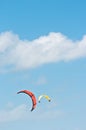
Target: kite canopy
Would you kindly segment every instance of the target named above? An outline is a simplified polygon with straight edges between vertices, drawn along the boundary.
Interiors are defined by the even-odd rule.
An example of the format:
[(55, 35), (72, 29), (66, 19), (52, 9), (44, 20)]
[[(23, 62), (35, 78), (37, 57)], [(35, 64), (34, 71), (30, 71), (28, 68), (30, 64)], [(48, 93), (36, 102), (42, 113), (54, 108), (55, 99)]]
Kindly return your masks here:
[(49, 96), (42, 94), (44, 95), (40, 95), (38, 98), (38, 102), (40, 102), (41, 99), (44, 98), (48, 100), (50, 103), (51, 100)]
[(27, 90), (22, 90), (18, 92), (17, 93), (17, 94), (22, 93), (24, 93), (30, 96), (32, 100), (32, 107), (31, 111), (33, 111), (35, 109), (37, 102), (36, 104), (36, 99), (35, 95), (31, 92)]

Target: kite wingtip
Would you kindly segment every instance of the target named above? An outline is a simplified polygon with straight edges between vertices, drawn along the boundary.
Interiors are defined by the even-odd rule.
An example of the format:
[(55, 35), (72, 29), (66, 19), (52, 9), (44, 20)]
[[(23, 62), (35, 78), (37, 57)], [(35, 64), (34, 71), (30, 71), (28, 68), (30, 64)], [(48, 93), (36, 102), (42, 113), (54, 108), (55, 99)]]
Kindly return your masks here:
[(31, 110), (31, 113), (34, 109), (33, 107)]
[(51, 102), (51, 99), (49, 99), (49, 102)]
[(18, 94), (19, 94), (19, 92), (15, 93)]

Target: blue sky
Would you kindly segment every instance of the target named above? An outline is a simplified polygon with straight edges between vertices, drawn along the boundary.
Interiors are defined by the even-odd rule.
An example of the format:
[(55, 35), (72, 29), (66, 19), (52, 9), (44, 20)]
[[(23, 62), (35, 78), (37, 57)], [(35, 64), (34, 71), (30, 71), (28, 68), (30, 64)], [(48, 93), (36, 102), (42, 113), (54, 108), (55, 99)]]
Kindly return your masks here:
[[(0, 130), (16, 130), (18, 129), (25, 130), (23, 129), (40, 130), (86, 130), (86, 102), (85, 104), (86, 96), (86, 34), (86, 1), (84, 0), (47, 0), (17, 0), (13, 1), (9, 0), (0, 1), (0, 87), (1, 92), (0, 97)], [(27, 89), (33, 92), (38, 100), (38, 95), (45, 94), (50, 96), (52, 100), (51, 102), (47, 102), (44, 98), (41, 103), (37, 103), (36, 109), (32, 112), (30, 112), (31, 107), (32, 103), (30, 98), (24, 94), (16, 95), (17, 92), (23, 89)]]

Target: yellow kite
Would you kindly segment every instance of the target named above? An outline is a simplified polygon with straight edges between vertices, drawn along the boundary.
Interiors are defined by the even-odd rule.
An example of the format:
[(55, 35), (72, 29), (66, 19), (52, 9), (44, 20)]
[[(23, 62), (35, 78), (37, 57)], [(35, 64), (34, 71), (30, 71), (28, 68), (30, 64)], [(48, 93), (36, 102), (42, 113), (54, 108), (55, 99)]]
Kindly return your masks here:
[(40, 103), (40, 101), (43, 97), (46, 98), (50, 103), (51, 100), (49, 96), (42, 94), (44, 95), (40, 95), (38, 98), (38, 102)]

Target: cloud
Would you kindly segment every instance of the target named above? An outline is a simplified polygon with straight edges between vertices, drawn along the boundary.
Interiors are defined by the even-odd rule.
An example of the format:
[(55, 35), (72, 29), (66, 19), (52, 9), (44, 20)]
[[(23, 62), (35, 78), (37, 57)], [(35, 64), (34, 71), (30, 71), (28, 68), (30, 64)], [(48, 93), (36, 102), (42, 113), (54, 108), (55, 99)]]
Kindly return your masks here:
[[(40, 111), (40, 113), (37, 113), (40, 115), (36, 116), (35, 117), (36, 121), (37, 119), (40, 120), (47, 120), (60, 119), (58, 118), (63, 117), (64, 114), (65, 113), (59, 110), (46, 110), (44, 111)], [(52, 115), (52, 116), (51, 117), (51, 115)]]
[(14, 121), (24, 118), (24, 117), (26, 114), (25, 115), (26, 106), (25, 105), (21, 105), (15, 108), (10, 109), (0, 110), (0, 123), (8, 122), (13, 121)]
[(84, 57), (86, 57), (86, 34), (81, 40), (75, 41), (73, 41), (66, 36), (60, 33), (51, 32), (46, 36), (41, 36), (37, 39), (31, 40), (33, 41), (25, 40), (21, 40), (18, 35), (15, 34), (11, 32), (4, 32), (0, 34), (0, 68), (4, 70), (19, 70), (28, 69), (40, 66), (40, 65), (54, 62), (67, 61), (68, 61)]
[(55, 110), (55, 106), (54, 106), (51, 108), (50, 108), (46, 106), (46, 108), (44, 108), (44, 109), (40, 107), (41, 108), (37, 108), (32, 112), (29, 110), (25, 104), (21, 104), (21, 105), (15, 107), (11, 106), (9, 106), (2, 110), (0, 110), (0, 124), (2, 123), (11, 122), (25, 120), (35, 120), (33, 121), (37, 120), (35, 121), (40, 120), (45, 120), (50, 119), (48, 120), (56, 119), (63, 116), (65, 114), (60, 110)]
[(37, 80), (36, 85), (43, 85), (47, 83), (47, 79), (43, 76), (41, 77)]

